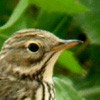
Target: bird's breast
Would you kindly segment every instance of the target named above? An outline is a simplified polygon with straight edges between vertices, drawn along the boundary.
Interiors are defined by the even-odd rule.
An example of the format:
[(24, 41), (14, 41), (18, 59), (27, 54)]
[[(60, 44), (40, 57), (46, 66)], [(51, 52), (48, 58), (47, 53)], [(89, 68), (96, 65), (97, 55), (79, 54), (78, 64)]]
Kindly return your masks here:
[(57, 100), (55, 98), (55, 94), (54, 85), (52, 84), (50, 84), (46, 82), (41, 82), (41, 84), (37, 89), (35, 95), (35, 100)]

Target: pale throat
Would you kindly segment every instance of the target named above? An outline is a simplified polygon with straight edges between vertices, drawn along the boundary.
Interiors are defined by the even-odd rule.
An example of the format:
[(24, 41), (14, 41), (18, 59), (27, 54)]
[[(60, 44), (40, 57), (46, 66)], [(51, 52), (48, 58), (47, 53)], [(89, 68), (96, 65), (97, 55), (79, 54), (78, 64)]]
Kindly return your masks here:
[(56, 62), (58, 58), (62, 51), (61, 51), (54, 53), (54, 54), (47, 63), (47, 65), (43, 74), (43, 81), (44, 81), (48, 82), (52, 84), (53, 82), (52, 78), (53, 74), (54, 65)]

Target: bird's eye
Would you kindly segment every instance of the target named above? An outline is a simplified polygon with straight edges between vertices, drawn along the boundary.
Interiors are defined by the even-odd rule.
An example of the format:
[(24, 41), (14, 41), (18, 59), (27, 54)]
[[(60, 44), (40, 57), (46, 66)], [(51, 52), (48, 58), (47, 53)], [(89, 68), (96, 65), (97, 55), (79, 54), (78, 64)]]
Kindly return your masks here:
[(37, 52), (39, 49), (39, 45), (35, 43), (30, 43), (28, 47), (28, 49), (32, 52)]

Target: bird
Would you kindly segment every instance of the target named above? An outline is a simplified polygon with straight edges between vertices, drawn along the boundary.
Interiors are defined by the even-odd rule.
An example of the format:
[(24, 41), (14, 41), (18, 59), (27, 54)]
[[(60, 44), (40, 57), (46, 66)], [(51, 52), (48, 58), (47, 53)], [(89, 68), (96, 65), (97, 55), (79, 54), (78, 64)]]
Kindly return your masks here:
[(54, 65), (56, 62), (59, 56), (63, 50), (71, 48), (82, 42), (81, 40), (66, 40), (58, 38), (58, 37), (51, 33), (47, 31), (38, 29), (23, 29), (14, 33), (11, 37), (6, 40), (1, 49), (0, 54), (0, 100), (56, 100), (55, 90), (53, 81), (52, 76), (53, 78), (53, 73)]

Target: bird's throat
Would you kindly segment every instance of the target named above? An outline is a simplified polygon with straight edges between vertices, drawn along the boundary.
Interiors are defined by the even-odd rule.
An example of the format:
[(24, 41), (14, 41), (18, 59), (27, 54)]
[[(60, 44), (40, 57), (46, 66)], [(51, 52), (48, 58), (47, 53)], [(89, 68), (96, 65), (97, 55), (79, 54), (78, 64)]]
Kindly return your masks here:
[(43, 80), (44, 81), (51, 83), (53, 82), (52, 79), (53, 73), (54, 65), (58, 58), (61, 52), (60, 50), (59, 52), (53, 53), (50, 57), (46, 64), (45, 65), (44, 73), (42, 74)]

